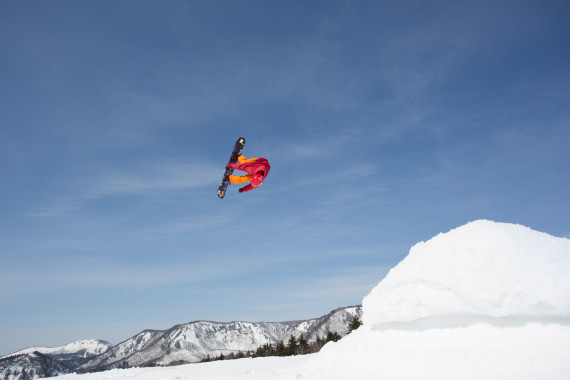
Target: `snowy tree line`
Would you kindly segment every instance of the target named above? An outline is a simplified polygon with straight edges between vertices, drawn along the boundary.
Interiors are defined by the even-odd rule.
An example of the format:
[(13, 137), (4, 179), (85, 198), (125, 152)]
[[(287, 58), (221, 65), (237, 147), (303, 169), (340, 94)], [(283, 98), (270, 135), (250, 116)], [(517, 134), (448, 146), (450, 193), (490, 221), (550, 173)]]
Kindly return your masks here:
[[(291, 335), (287, 343), (282, 340), (275, 345), (265, 344), (259, 347), (255, 351), (232, 353), (225, 355), (221, 354), (217, 357), (211, 357), (208, 355), (202, 362), (237, 359), (249, 357), (287, 356), (301, 355), (319, 352), (325, 344), (332, 341), (335, 342), (342, 338), (339, 333), (329, 331), (324, 338), (319, 337), (313, 342), (308, 342), (302, 333), (298, 338)], [(356, 315), (348, 325), (348, 334), (358, 328), (362, 323)]]

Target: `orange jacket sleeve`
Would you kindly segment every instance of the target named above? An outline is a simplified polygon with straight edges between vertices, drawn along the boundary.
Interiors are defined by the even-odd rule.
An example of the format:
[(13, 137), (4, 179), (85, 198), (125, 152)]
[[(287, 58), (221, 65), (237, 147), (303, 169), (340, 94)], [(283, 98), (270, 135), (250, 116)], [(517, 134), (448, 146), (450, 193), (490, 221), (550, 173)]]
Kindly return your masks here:
[(238, 162), (239, 164), (248, 163), (253, 163), (257, 161), (257, 158), (252, 158), (248, 159), (244, 156), (242, 155), (238, 157)]

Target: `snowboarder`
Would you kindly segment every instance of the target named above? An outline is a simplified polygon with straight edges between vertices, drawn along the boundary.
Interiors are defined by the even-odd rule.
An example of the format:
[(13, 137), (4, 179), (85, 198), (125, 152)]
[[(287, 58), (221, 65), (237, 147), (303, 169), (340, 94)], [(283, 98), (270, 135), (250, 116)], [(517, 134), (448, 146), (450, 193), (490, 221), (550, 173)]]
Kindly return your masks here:
[(264, 158), (252, 158), (248, 159), (242, 155), (239, 155), (237, 164), (232, 163), (228, 164), (227, 168), (235, 169), (246, 172), (248, 174), (242, 176), (230, 175), (229, 178), (230, 183), (235, 184), (239, 184), (251, 181), (249, 184), (239, 189), (239, 193), (250, 191), (260, 186), (268, 175), (270, 170), (269, 162)]

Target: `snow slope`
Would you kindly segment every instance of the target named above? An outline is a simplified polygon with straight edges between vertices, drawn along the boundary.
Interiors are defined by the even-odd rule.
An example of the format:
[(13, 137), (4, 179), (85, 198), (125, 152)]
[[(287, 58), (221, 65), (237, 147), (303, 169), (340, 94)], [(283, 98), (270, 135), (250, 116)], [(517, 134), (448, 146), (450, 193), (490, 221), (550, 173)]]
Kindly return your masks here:
[(130, 378), (142, 380), (161, 379), (333, 379), (463, 379), (566, 380), (570, 378), (570, 240), (552, 236), (518, 225), (479, 220), (415, 245), (408, 256), (390, 272), (363, 301), (363, 326), (339, 342), (327, 344), (318, 354), (288, 358), (265, 358), (206, 363), (167, 368), (143, 368), (111, 371), (85, 375), (63, 375), (60, 380), (100, 380)]

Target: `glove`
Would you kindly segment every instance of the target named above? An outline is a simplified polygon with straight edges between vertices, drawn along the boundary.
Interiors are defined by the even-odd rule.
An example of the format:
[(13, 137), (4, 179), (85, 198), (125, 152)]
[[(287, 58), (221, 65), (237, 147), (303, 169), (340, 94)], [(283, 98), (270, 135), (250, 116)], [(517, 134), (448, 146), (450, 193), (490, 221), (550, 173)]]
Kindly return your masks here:
[(240, 188), (239, 191), (239, 193), (242, 193), (243, 192), (243, 188)]

